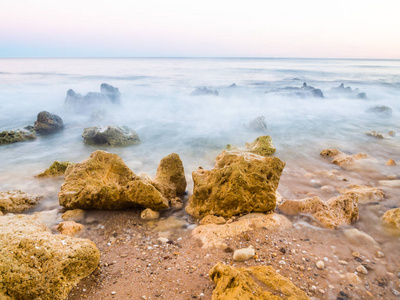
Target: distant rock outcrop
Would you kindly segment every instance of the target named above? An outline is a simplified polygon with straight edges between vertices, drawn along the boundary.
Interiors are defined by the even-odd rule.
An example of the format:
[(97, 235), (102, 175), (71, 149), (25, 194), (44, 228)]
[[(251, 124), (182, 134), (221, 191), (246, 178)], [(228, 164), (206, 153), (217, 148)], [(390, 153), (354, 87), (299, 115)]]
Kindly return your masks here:
[(386, 106), (375, 106), (366, 110), (367, 113), (375, 114), (376, 116), (385, 117), (391, 117), (393, 113), (392, 109), (390, 107)]
[(246, 128), (253, 131), (264, 132), (267, 130), (267, 124), (264, 116), (258, 116), (247, 124), (248, 125), (245, 125)]
[(82, 136), (87, 144), (103, 145), (114, 146), (123, 146), (136, 144), (141, 143), (138, 134), (133, 130), (126, 126), (108, 126), (106, 127), (95, 127), (85, 128)]
[(357, 88), (353, 90), (350, 86), (345, 87), (343, 83), (336, 87), (331, 88), (330, 93), (335, 96), (341, 96), (359, 99), (367, 99), (367, 96), (365, 92), (359, 92), (361, 91)]
[(306, 98), (310, 97), (317, 98), (324, 98), (323, 92), (319, 89), (317, 89), (311, 86), (308, 86), (306, 82), (304, 82), (302, 87), (296, 87), (288, 86), (283, 88), (279, 88), (274, 90), (268, 91), (265, 93), (277, 93), (283, 95), (290, 96), (294, 96), (302, 98)]
[(55, 133), (64, 129), (64, 127), (63, 120), (57, 115), (52, 114), (46, 111), (43, 111), (38, 114), (37, 119), (35, 123), (33, 128), (37, 133), (47, 135), (45, 134), (50, 134)]
[(203, 96), (210, 95), (217, 96), (219, 95), (218, 91), (214, 90), (211, 90), (206, 87), (202, 87), (204, 88), (197, 88), (189, 94), (192, 96)]

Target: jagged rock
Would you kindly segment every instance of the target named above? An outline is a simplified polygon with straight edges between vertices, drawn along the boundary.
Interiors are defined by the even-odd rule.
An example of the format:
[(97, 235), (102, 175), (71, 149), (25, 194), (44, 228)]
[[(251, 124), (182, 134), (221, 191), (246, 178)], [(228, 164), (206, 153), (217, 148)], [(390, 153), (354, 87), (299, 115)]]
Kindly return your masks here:
[(293, 300), (305, 300), (309, 298), (305, 292), (298, 288), (287, 278), (281, 275), (270, 266), (258, 266), (243, 268), (238, 268), (218, 263), (209, 272), (210, 278), (216, 285), (212, 295), (212, 300), (230, 300), (234, 299), (247, 300), (259, 299), (268, 300), (288, 299)]
[(80, 221), (84, 219), (85, 215), (85, 211), (81, 209), (72, 209), (74, 210), (69, 210), (62, 214), (61, 218), (66, 221)]
[(225, 217), (230, 217), (241, 213), (258, 212), (265, 212), (272, 211), (276, 205), (276, 190), (278, 186), (281, 173), (286, 164), (276, 157), (264, 157), (250, 153), (238, 151), (223, 151), (216, 159), (215, 167), (209, 171), (200, 168), (192, 173), (194, 184), (193, 194), (190, 198), (186, 211), (197, 218), (201, 218), (207, 215), (212, 214)]
[(352, 155), (347, 155), (344, 153), (336, 149), (326, 149), (322, 151), (321, 151), (320, 155), (322, 156), (334, 158), (331, 162), (331, 163), (339, 166), (346, 169), (354, 169), (360, 166), (358, 163), (365, 162), (376, 162), (376, 160), (372, 157), (367, 154), (364, 153), (360, 153)]
[(208, 215), (201, 219), (202, 220), (198, 223), (201, 225), (214, 224), (220, 225), (221, 224), (225, 224), (226, 222), (225, 218), (216, 216), (214, 215)]
[(34, 129), (37, 133), (42, 134), (50, 134), (55, 133), (64, 129), (64, 126), (63, 121), (58, 115), (54, 115), (46, 111), (43, 111), (38, 114), (37, 119), (37, 120), (34, 125)]
[(199, 96), (212, 95), (217, 96), (219, 95), (218, 91), (214, 90), (211, 90), (205, 87), (201, 88), (197, 88), (189, 94), (192, 96)]
[(383, 134), (376, 131), (369, 131), (364, 133), (366, 134), (366, 135), (374, 137), (381, 139), (385, 138), (384, 137)]
[(350, 185), (348, 188), (344, 189), (339, 189), (339, 192), (344, 195), (355, 194), (358, 196), (358, 204), (366, 204), (368, 203), (381, 201), (383, 200), (385, 196), (385, 192), (380, 189), (373, 187), (362, 186), (356, 185)]
[(301, 88), (297, 87), (289, 86), (266, 92), (267, 93), (278, 93), (283, 95), (292, 96), (296, 96), (302, 98), (312, 97), (317, 98), (324, 98), (323, 92), (319, 89), (317, 89), (311, 86), (308, 86), (306, 82), (304, 82), (302, 87)]
[(259, 116), (254, 119), (255, 120), (250, 121), (246, 127), (247, 128), (253, 131), (265, 132), (267, 129), (267, 124), (264, 116)]
[(86, 239), (80, 239), (62, 235), (53, 235), (48, 228), (36, 220), (34, 216), (22, 215), (12, 216), (5, 216), (0, 218), (0, 299), (17, 299), (26, 300), (30, 299), (59, 300), (66, 299), (70, 290), (83, 278), (91, 274), (99, 264), (100, 258), (100, 252), (94, 243)]
[(81, 224), (77, 223), (74, 221), (66, 221), (59, 223), (57, 227), (57, 230), (62, 234), (70, 236), (74, 236), (84, 229), (84, 226)]
[(395, 230), (400, 232), (400, 208), (395, 208), (388, 211), (386, 211), (382, 217), (382, 221), (383, 225), (387, 227)]
[(306, 214), (310, 214), (326, 228), (336, 229), (344, 225), (349, 225), (354, 221), (358, 220), (358, 195), (351, 193), (346, 195), (332, 198), (325, 202), (318, 197), (307, 198), (300, 200), (286, 200), (277, 208), (282, 212), (289, 215), (297, 215), (301, 213)]
[(123, 146), (136, 144), (140, 143), (139, 137), (135, 131), (126, 126), (108, 126), (106, 127), (93, 127), (85, 128), (82, 136), (87, 144), (103, 145), (114, 146)]
[(64, 174), (68, 166), (72, 165), (72, 163), (67, 161), (60, 162), (58, 161), (54, 161), (52, 165), (42, 173), (41, 173), (35, 176), (38, 177), (49, 177), (65, 175)]
[(155, 220), (159, 218), (160, 217), (160, 213), (158, 211), (154, 211), (148, 208), (141, 212), (140, 216), (142, 220)]
[(280, 214), (273, 213), (269, 214), (252, 213), (242, 217), (237, 221), (227, 224), (220, 225), (214, 224), (200, 225), (193, 230), (192, 235), (195, 239), (199, 239), (202, 243), (204, 248), (217, 248), (224, 249), (228, 246), (224, 243), (224, 239), (233, 237), (245, 232), (263, 228), (269, 230), (288, 230), (293, 225), (286, 217)]
[(66, 108), (72, 109), (79, 112), (83, 109), (84, 110), (90, 107), (94, 107), (99, 105), (108, 104), (120, 104), (120, 100), (121, 96), (119, 89), (105, 83), (102, 83), (100, 88), (101, 92), (100, 93), (96, 92), (90, 92), (83, 96), (75, 92), (71, 89), (67, 91), (67, 95), (64, 104)]
[(33, 207), (42, 197), (33, 196), (19, 190), (13, 190), (9, 191), (0, 192), (0, 211), (7, 212), (15, 213), (24, 211)]
[(82, 209), (119, 209), (140, 206), (157, 210), (168, 208), (168, 200), (150, 183), (143, 180), (129, 169), (118, 155), (99, 150), (92, 153), (89, 158), (81, 163), (77, 163), (68, 168), (65, 174), (65, 182), (62, 186), (59, 195), (59, 201), (61, 205), (69, 209), (81, 208)]
[(391, 108), (386, 106), (375, 106), (366, 110), (367, 113), (372, 113), (378, 116), (385, 117), (391, 117), (393, 113)]
[(233, 83), (227, 88), (235, 88), (238, 86), (234, 83)]
[(269, 156), (273, 154), (276, 150), (277, 149), (273, 146), (272, 139), (270, 136), (261, 136), (257, 138), (256, 139), (256, 140), (251, 143), (246, 143), (246, 148), (249, 152), (263, 156)]
[(0, 145), (13, 143), (26, 141), (29, 140), (35, 140), (36, 138), (34, 131), (17, 130), (15, 131), (6, 131), (0, 132)]
[(357, 88), (353, 90), (350, 86), (346, 87), (345, 87), (343, 83), (336, 87), (331, 88), (330, 92), (335, 95), (342, 96), (359, 99), (367, 99), (367, 96), (365, 92), (359, 92), (361, 91)]

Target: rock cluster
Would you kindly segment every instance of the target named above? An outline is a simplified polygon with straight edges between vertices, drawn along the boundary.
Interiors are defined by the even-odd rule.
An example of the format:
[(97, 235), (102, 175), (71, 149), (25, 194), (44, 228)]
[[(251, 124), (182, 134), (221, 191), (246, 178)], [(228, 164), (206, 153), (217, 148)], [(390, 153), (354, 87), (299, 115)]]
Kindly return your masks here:
[(356, 185), (351, 185), (347, 188), (343, 189), (339, 189), (339, 192), (344, 195), (355, 194), (358, 196), (358, 204), (368, 204), (368, 203), (381, 201), (383, 200), (385, 196), (385, 192), (380, 189), (373, 187), (364, 186)]
[(60, 176), (64, 175), (65, 172), (68, 166), (72, 165), (72, 163), (67, 161), (60, 162), (58, 161), (54, 161), (52, 165), (47, 169), (43, 172), (35, 176), (39, 178), (42, 177), (49, 177)]
[(70, 290), (83, 278), (91, 274), (99, 264), (100, 258), (100, 253), (95, 244), (89, 240), (74, 238), (63, 235), (53, 235), (48, 228), (36, 220), (34, 216), (22, 215), (15, 216), (4, 216), (0, 218), (0, 299), (39, 299), (48, 300), (53, 299), (57, 300), (66, 299)]
[(235, 151), (223, 151), (216, 159), (215, 167), (209, 171), (200, 168), (192, 173), (194, 184), (193, 193), (185, 210), (191, 215), (197, 218), (201, 218), (209, 214), (226, 217), (230, 217), (237, 214), (253, 212), (266, 212), (274, 210), (276, 205), (276, 192), (281, 174), (285, 165), (278, 157), (264, 157), (247, 152)]
[(12, 190), (10, 191), (0, 192), (0, 211), (7, 212), (15, 213), (24, 211), (33, 207), (42, 197), (33, 196), (19, 190)]
[(331, 163), (339, 166), (343, 168), (347, 168), (351, 169), (357, 167), (357, 163), (363, 161), (367, 160), (370, 161), (374, 161), (374, 158), (373, 158), (367, 154), (363, 153), (360, 153), (352, 155), (347, 155), (344, 153), (336, 149), (326, 149), (322, 151), (321, 151), (320, 155), (326, 157), (332, 158)]
[(63, 120), (57, 115), (52, 114), (46, 111), (43, 111), (38, 114), (37, 119), (37, 120), (34, 125), (34, 129), (37, 133), (47, 135), (45, 134), (50, 134), (55, 133), (63, 129), (64, 129), (64, 127)]
[(93, 127), (85, 128), (82, 136), (87, 144), (101, 145), (114, 146), (123, 146), (136, 144), (141, 143), (138, 134), (133, 130), (126, 126), (108, 126), (106, 127)]
[(361, 91), (357, 88), (353, 90), (350, 86), (345, 87), (343, 83), (342, 83), (337, 87), (333, 87), (330, 92), (336, 96), (343, 96), (358, 99), (367, 99), (367, 96), (365, 92), (359, 92)]
[(92, 153), (89, 158), (81, 163), (77, 163), (68, 168), (65, 175), (65, 182), (62, 186), (59, 195), (59, 201), (61, 205), (69, 209), (81, 208), (82, 209), (121, 209), (129, 207), (143, 207), (150, 208), (154, 210), (161, 210), (169, 207), (169, 201), (181, 195), (185, 192), (186, 184), (182, 162), (177, 154), (172, 154), (162, 159), (157, 171), (157, 175), (155, 180), (143, 179), (130, 170), (118, 155), (99, 150)]
[(323, 92), (320, 90), (306, 84), (308, 83), (304, 82), (301, 88), (297, 87), (289, 86), (266, 92), (267, 93), (278, 93), (284, 95), (291, 96), (295, 96), (301, 98), (311, 97), (318, 98), (324, 98)]

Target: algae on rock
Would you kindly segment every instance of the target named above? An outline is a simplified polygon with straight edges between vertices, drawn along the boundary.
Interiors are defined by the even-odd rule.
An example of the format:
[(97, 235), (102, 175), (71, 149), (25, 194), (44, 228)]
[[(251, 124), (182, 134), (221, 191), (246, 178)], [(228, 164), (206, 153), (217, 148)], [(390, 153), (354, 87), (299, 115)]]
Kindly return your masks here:
[(0, 132), (0, 145), (4, 144), (8, 144), (30, 140), (35, 140), (36, 138), (34, 131), (17, 130), (15, 131), (4, 131)]
[(57, 161), (54, 161), (52, 165), (47, 169), (43, 172), (35, 176), (38, 177), (51, 177), (64, 175), (65, 172), (68, 166), (72, 165), (73, 163), (66, 161), (61, 162)]
[(275, 153), (276, 149), (273, 145), (271, 136), (266, 135), (268, 136), (261, 136), (257, 138), (251, 143), (246, 143), (246, 148), (249, 152), (263, 156), (269, 156)]

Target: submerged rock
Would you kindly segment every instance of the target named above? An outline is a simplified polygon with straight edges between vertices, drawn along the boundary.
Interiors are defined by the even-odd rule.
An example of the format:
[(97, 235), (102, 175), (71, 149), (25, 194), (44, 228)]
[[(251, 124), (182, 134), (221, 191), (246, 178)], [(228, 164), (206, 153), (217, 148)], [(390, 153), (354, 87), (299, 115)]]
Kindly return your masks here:
[(211, 90), (205, 87), (201, 87), (203, 88), (197, 88), (189, 94), (192, 96), (203, 96), (210, 95), (217, 96), (219, 95), (218, 91), (214, 90)]
[(384, 226), (397, 231), (400, 232), (400, 208), (396, 208), (385, 212), (383, 216), (382, 217), (382, 223)]
[(277, 93), (288, 96), (294, 96), (302, 98), (312, 97), (317, 98), (324, 98), (323, 92), (319, 89), (317, 89), (311, 86), (308, 86), (306, 82), (304, 82), (302, 87), (295, 87), (289, 86), (266, 92), (267, 93)]
[(363, 153), (360, 153), (352, 155), (348, 155), (336, 149), (326, 149), (322, 151), (321, 151), (320, 155), (322, 156), (334, 158), (331, 161), (331, 163), (347, 169), (353, 169), (358, 168), (360, 163), (363, 162), (376, 162), (376, 160), (372, 157), (367, 154)]
[(233, 260), (238, 261), (245, 261), (250, 259), (254, 257), (255, 255), (255, 251), (253, 247), (251, 246), (247, 248), (236, 249), (234, 252), (233, 256)]
[(186, 211), (193, 216), (197, 218), (201, 218), (207, 215), (212, 214), (219, 216), (228, 217), (242, 213), (257, 212), (266, 212), (274, 210), (276, 203), (276, 190), (278, 186), (281, 173), (286, 164), (276, 157), (264, 157), (250, 153), (238, 151), (223, 151), (216, 159), (216, 165), (212, 170), (208, 171), (200, 168), (192, 173), (194, 184), (193, 194), (190, 198)]
[(66, 161), (61, 162), (57, 161), (54, 161), (52, 165), (42, 173), (41, 173), (35, 176), (38, 177), (51, 177), (64, 175), (65, 172), (68, 166), (72, 165), (73, 163)]
[(298, 288), (287, 278), (281, 275), (270, 266), (258, 266), (243, 268), (238, 268), (218, 263), (209, 272), (210, 278), (216, 285), (212, 295), (212, 300), (225, 300), (240, 299), (247, 300), (256, 299), (271, 300), (288, 299), (305, 300), (309, 298), (305, 292)]
[(82, 136), (87, 144), (103, 145), (114, 146), (123, 146), (136, 144), (140, 143), (139, 137), (135, 131), (126, 126), (118, 127), (120, 126), (108, 126), (106, 127), (95, 127), (85, 128)]
[(33, 196), (19, 190), (12, 190), (10, 191), (0, 192), (0, 211), (12, 213), (22, 212), (23, 211), (32, 208), (38, 201), (42, 199), (42, 197)]
[(385, 196), (385, 192), (380, 189), (373, 187), (364, 186), (356, 185), (351, 185), (347, 188), (343, 189), (339, 189), (339, 192), (344, 195), (355, 194), (358, 196), (358, 204), (368, 204), (368, 203), (381, 201), (383, 200)]
[(141, 212), (140, 217), (143, 220), (154, 220), (159, 219), (160, 215), (161, 214), (157, 211), (154, 211), (148, 208)]
[(28, 299), (59, 300), (66, 299), (70, 290), (83, 278), (91, 274), (99, 264), (100, 258), (100, 252), (94, 243), (86, 239), (73, 238), (63, 235), (52, 235), (50, 230), (32, 216), (23, 215), (12, 216), (5, 216), (0, 218), (0, 299)]
[(85, 211), (81, 209), (74, 209), (72, 210), (68, 210), (64, 213), (62, 214), (61, 218), (65, 221), (80, 221), (84, 219), (85, 215)]
[(226, 222), (225, 218), (221, 217), (218, 217), (214, 215), (208, 215), (201, 219), (201, 221), (199, 223), (200, 225), (215, 224), (219, 225), (223, 224), (227, 223)]
[(57, 115), (52, 114), (46, 111), (43, 111), (38, 114), (37, 119), (37, 120), (34, 125), (34, 129), (37, 133), (42, 134), (52, 134), (62, 130), (64, 127), (63, 120)]
[(387, 106), (375, 106), (366, 110), (367, 113), (372, 113), (378, 116), (385, 117), (391, 117), (393, 113), (391, 108)]
[(271, 136), (261, 136), (257, 138), (256, 139), (256, 140), (251, 143), (246, 143), (246, 148), (249, 152), (263, 156), (269, 156), (275, 153), (276, 149), (273, 145)]
[(0, 145), (4, 144), (8, 144), (30, 140), (35, 140), (36, 138), (34, 131), (17, 130), (15, 131), (6, 131), (0, 132)]
[(286, 200), (277, 208), (282, 212), (289, 215), (308, 214), (312, 215), (322, 226), (327, 228), (336, 229), (344, 225), (349, 225), (354, 221), (358, 220), (359, 217), (358, 212), (358, 195), (351, 193), (346, 195), (332, 198), (325, 202), (318, 197), (307, 198), (300, 200)]
[(365, 92), (359, 92), (361, 91), (357, 88), (353, 90), (350, 86), (346, 87), (345, 87), (343, 83), (336, 87), (331, 88), (330, 92), (336, 96), (344, 96), (357, 99), (367, 99), (367, 96)]
[(267, 129), (267, 124), (264, 116), (259, 116), (254, 119), (255, 120), (250, 121), (246, 127), (247, 128), (250, 130), (254, 131), (265, 132)]
[(381, 139), (385, 138), (384, 137), (383, 134), (376, 131), (369, 131), (364, 133), (366, 134), (366, 135)]

